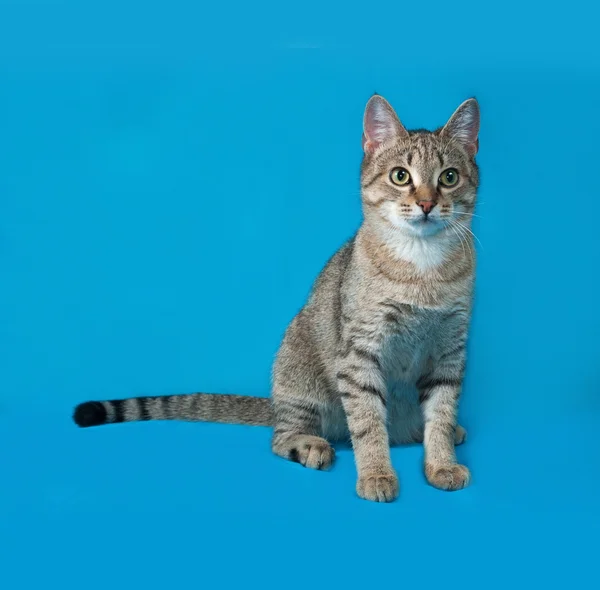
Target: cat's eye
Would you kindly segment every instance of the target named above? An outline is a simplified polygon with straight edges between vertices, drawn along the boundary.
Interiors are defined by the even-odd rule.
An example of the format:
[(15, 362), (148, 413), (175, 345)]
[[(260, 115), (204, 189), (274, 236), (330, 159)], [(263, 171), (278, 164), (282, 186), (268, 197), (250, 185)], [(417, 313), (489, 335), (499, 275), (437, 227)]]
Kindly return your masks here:
[(393, 183), (397, 185), (403, 186), (407, 185), (411, 182), (411, 178), (409, 172), (404, 168), (394, 168), (390, 174), (390, 178)]
[(450, 168), (442, 172), (439, 178), (439, 183), (446, 187), (453, 187), (458, 183), (459, 177), (458, 171), (454, 168)]

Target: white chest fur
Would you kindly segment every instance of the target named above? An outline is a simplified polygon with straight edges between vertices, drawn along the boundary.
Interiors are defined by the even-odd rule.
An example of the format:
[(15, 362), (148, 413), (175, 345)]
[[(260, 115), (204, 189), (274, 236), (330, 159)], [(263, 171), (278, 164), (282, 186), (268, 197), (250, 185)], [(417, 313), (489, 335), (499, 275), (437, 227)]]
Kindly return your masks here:
[(446, 231), (443, 231), (436, 235), (423, 237), (406, 235), (405, 233), (396, 231), (387, 236), (386, 242), (397, 257), (407, 262), (411, 263), (419, 270), (423, 272), (427, 271), (442, 265), (451, 249), (456, 237)]

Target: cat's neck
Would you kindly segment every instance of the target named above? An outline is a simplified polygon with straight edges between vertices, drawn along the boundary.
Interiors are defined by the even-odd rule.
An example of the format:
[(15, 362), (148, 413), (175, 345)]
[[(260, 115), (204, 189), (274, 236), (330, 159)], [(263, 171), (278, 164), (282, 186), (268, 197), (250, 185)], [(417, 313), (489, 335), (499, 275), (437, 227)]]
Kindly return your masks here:
[(414, 282), (420, 280), (431, 280), (448, 281), (472, 271), (474, 260), (474, 248), (470, 236), (461, 238), (448, 227), (433, 235), (425, 236), (412, 235), (397, 229), (372, 225), (365, 221), (359, 231), (358, 241), (373, 264), (382, 272), (402, 282)]

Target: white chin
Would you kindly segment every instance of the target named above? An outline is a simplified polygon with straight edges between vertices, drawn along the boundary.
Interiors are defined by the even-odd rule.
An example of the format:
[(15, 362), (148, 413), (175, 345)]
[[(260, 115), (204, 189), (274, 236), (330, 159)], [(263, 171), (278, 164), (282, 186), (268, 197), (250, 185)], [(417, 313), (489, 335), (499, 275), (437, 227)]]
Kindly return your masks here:
[(422, 237), (434, 235), (438, 233), (443, 229), (443, 225), (437, 221), (431, 220), (423, 221), (419, 220), (413, 221), (397, 220), (401, 223), (394, 223), (395, 226), (402, 230), (407, 231), (413, 236)]
[(406, 235), (412, 237), (425, 237), (434, 235), (438, 233), (443, 229), (445, 224), (440, 219), (429, 219), (423, 222), (423, 218), (417, 218), (407, 219), (397, 214), (396, 211), (392, 209), (384, 212), (387, 220), (392, 226)]

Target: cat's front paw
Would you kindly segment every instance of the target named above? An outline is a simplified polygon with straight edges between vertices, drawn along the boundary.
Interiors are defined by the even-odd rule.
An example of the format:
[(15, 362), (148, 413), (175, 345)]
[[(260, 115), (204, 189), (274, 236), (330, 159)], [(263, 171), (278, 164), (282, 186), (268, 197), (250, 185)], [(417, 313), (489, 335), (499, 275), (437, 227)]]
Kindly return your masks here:
[(377, 502), (390, 502), (396, 499), (399, 493), (399, 482), (395, 473), (391, 471), (383, 474), (378, 473), (361, 475), (358, 480), (356, 489), (359, 496), (364, 499)]
[(427, 479), (431, 485), (439, 489), (453, 491), (463, 489), (469, 485), (471, 476), (467, 467), (458, 464), (444, 465), (440, 465), (429, 463), (425, 463), (425, 472)]

